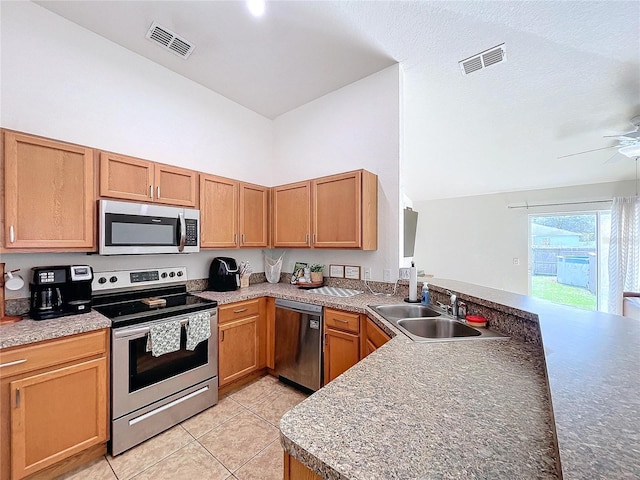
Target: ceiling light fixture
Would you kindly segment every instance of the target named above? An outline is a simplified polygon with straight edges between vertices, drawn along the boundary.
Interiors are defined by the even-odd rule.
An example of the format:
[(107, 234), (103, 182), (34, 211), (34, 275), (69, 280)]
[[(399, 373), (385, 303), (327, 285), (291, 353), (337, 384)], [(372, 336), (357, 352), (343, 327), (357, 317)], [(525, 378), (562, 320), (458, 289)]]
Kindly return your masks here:
[(630, 158), (636, 157), (640, 157), (640, 143), (637, 143), (637, 144), (625, 146), (619, 149), (618, 152)]
[(249, 10), (254, 17), (260, 17), (264, 14), (265, 10), (265, 0), (247, 0), (246, 2)]

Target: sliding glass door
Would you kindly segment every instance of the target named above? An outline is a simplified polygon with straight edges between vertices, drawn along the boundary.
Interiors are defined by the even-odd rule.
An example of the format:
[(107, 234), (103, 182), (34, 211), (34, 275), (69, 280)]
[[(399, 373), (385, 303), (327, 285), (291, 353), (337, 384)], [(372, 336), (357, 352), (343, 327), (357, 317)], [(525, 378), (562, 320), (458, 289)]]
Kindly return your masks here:
[(535, 297), (590, 310), (605, 310), (607, 305), (608, 277), (607, 272), (608, 250), (610, 230), (610, 211), (605, 211), (588, 212), (562, 213), (529, 216), (529, 293)]

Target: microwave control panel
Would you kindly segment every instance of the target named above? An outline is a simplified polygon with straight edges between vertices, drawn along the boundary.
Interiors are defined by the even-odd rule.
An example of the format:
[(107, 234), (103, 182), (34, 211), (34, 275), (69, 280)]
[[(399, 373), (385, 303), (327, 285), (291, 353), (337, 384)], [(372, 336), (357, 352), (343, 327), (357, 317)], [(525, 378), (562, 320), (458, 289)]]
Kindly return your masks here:
[(185, 219), (186, 232), (185, 233), (185, 246), (198, 246), (198, 221), (194, 219)]

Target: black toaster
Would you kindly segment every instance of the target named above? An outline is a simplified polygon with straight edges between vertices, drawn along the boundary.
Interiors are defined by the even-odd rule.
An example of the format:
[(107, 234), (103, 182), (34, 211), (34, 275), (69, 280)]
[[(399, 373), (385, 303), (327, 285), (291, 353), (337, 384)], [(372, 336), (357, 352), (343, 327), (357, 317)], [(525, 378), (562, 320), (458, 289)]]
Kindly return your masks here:
[(233, 291), (239, 288), (240, 284), (239, 273), (238, 267), (235, 259), (230, 257), (215, 257), (210, 265), (208, 285), (208, 290), (222, 292), (229, 291)]

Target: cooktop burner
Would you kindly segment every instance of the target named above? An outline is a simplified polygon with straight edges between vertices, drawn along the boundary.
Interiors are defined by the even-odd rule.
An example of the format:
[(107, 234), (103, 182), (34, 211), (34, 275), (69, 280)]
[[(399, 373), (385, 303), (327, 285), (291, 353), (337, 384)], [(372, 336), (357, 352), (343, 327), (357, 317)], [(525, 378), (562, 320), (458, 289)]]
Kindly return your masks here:
[(192, 313), (217, 307), (217, 302), (209, 300), (187, 293), (184, 285), (175, 286), (99, 295), (93, 297), (94, 309), (112, 320), (112, 326), (115, 328), (165, 318)]

